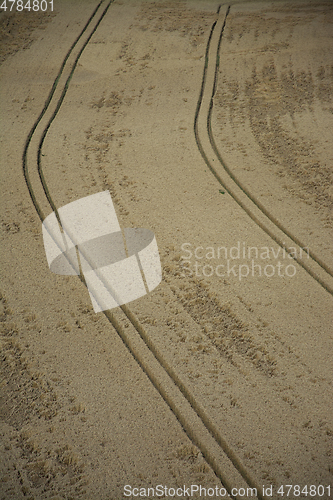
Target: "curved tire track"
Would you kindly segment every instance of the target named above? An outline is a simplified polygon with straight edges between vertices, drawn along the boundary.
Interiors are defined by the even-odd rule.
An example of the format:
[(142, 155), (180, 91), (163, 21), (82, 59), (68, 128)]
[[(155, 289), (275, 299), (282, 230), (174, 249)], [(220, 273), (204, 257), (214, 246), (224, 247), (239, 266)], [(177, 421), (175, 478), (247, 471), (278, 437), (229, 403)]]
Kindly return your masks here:
[[(220, 51), (225, 25), (231, 7), (229, 4), (225, 16), (220, 16), (219, 20), (213, 25), (206, 48), (205, 63), (201, 87), (194, 120), (194, 132), (198, 148), (207, 166), (220, 184), (236, 202), (262, 230), (274, 240), (280, 247), (288, 252), (285, 240), (289, 241), (288, 246), (296, 245), (298, 254), (302, 255), (301, 251), (307, 247), (293, 234), (280, 223), (244, 186), (225, 163), (215, 143), (211, 124), (214, 96), (216, 91), (220, 64)], [(318, 256), (310, 250), (308, 254), (310, 259), (309, 265), (300, 258), (290, 255), (301, 267), (329, 293), (333, 296), (333, 270)], [(212, 162), (217, 159), (222, 168), (221, 174), (214, 166)]]
[[(235, 485), (256, 488), (258, 492), (257, 499), (264, 500), (259, 485), (246, 468), (230, 445), (228, 444), (196, 398), (159, 351), (152, 341), (142, 325), (127, 306), (122, 306), (121, 309), (134, 328), (135, 335), (128, 334), (110, 310), (103, 313), (116, 330), (125, 345), (174, 414), (188, 436), (200, 450), (202, 454), (232, 498), (236, 500), (240, 498), (231, 494), (231, 490)], [(49, 206), (56, 214), (60, 225), (60, 219), (45, 179), (41, 165), (42, 149), (47, 133), (63, 102), (70, 82), (80, 57), (110, 7), (112, 0), (107, 5), (102, 11), (105, 2), (102, 0), (95, 9), (81, 32), (69, 50), (64, 59), (42, 111), (28, 135), (23, 152), (22, 164), (23, 172), (30, 196), (39, 217), (42, 223), (45, 217), (43, 208)], [(29, 169), (29, 165), (36, 166), (37, 159), (37, 169)], [(214, 23), (209, 40), (209, 44), (214, 28), (216, 23)], [(79, 279), (85, 284), (82, 274)], [(37, 139), (40, 130), (40, 140)]]

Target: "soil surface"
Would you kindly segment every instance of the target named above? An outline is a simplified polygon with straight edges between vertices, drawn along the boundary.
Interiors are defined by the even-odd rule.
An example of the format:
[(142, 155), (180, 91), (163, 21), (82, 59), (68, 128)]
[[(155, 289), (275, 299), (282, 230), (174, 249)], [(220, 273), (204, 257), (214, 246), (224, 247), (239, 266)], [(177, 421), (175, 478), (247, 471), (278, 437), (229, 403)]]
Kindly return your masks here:
[[(321, 498), (333, 497), (332, 312), (333, 97), (333, 10), (331, 1), (231, 2), (220, 6), (216, 0), (117, 0), (109, 2), (54, 0), (54, 12), (26, 11), (0, 13), (1, 109), (1, 171), (0, 436), (0, 500), (118, 500), (122, 498), (203, 498), (191, 485), (206, 488), (206, 498), (227, 498), (232, 489), (233, 498), (287, 498), (287, 488), (281, 496), (281, 485), (298, 485)], [(149, 228), (156, 236), (163, 273), (162, 283), (150, 293), (120, 308), (95, 315), (86, 286), (78, 277), (53, 274), (49, 269), (43, 243), (41, 219), (72, 201), (106, 190), (110, 192), (121, 228)], [(40, 176), (48, 187), (46, 196)]]

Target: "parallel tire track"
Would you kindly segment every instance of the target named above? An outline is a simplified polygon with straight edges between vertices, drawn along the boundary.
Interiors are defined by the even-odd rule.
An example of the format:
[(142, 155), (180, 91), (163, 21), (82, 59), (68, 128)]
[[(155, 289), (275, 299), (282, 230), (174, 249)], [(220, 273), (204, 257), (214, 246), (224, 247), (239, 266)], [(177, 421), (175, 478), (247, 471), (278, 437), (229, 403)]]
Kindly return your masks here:
[[(23, 173), (33, 204), (42, 223), (45, 218), (45, 216), (35, 196), (34, 190), (30, 179), (28, 167), (28, 151), (32, 138), (35, 133), (37, 128), (48, 109), (66, 65), (71, 55), (86, 31), (104, 0), (101, 0), (89, 18), (82, 30), (69, 49), (64, 59), (42, 110), (27, 137), (25, 144), (22, 159)], [(38, 148), (38, 155), (37, 159), (38, 171), (47, 199), (48, 197), (48, 192), (45, 188), (46, 184), (41, 173), (42, 172), (40, 166), (41, 142)], [(52, 201), (48, 200), (52, 210), (56, 213), (58, 221), (60, 222), (56, 207)], [(67, 86), (75, 68), (72, 66), (73, 70), (67, 80)], [(64, 96), (67, 90), (66, 84), (63, 92)], [(111, 3), (111, 1), (107, 7), (108, 9)]]
[[(121, 306), (124, 315), (128, 318), (145, 347), (145, 352), (138, 345), (138, 340), (131, 338), (111, 311), (103, 311), (106, 317), (116, 330), (125, 345), (174, 414), (188, 436), (200, 450), (202, 454), (232, 498), (236, 500), (240, 497), (231, 494), (235, 479), (242, 481), (242, 485), (257, 489), (257, 496), (258, 500), (264, 500), (257, 482), (243, 464), (232, 448), (225, 440), (216, 426), (206, 413), (203, 407), (154, 344), (142, 325), (127, 306)], [(71, 79), (81, 55), (111, 5), (112, 1), (109, 2), (102, 13), (98, 13), (104, 2), (102, 0), (95, 9), (81, 32), (69, 50), (64, 59), (42, 111), (28, 135), (23, 152), (22, 162), (23, 174), (34, 206), (41, 222), (46, 218), (35, 193), (38, 186), (33, 185), (29, 168), (29, 160), (32, 140), (41, 127), (41, 135), (36, 152), (37, 158), (37, 171), (47, 202), (57, 216), (60, 225), (60, 218), (46, 182), (41, 165), (42, 149), (47, 133), (63, 102)], [(57, 87), (73, 57), (75, 57), (53, 111), (46, 125), (42, 125), (42, 120), (54, 100)], [(36, 158), (32, 152), (32, 164), (35, 165)], [(91, 27), (93, 20), (97, 17), (96, 23)], [(84, 35), (88, 36), (82, 44), (82, 39)], [(81, 274), (80, 279), (85, 285), (84, 278)], [(152, 359), (156, 360), (154, 369)], [(210, 40), (215, 23), (210, 34)], [(76, 56), (73, 50), (77, 50)]]
[[(224, 18), (217, 21), (213, 25), (207, 44), (202, 82), (194, 120), (194, 132), (198, 148), (206, 164), (219, 183), (256, 224), (279, 245), (282, 249), (286, 248), (285, 239), (289, 239), (292, 243), (298, 246), (301, 255), (301, 250), (307, 247), (293, 234), (281, 224), (253, 194), (249, 192), (225, 163), (217, 147), (212, 130), (212, 114), (220, 64), (220, 52), (226, 21), (231, 8), (229, 4)], [(307, 264), (300, 258), (290, 255), (296, 262), (330, 294), (333, 295), (333, 272), (322, 259), (310, 250), (308, 254), (312, 265)], [(221, 175), (212, 164), (213, 158), (217, 159), (223, 170)], [(216, 32), (218, 24), (221, 24), (220, 32), (216, 36)]]

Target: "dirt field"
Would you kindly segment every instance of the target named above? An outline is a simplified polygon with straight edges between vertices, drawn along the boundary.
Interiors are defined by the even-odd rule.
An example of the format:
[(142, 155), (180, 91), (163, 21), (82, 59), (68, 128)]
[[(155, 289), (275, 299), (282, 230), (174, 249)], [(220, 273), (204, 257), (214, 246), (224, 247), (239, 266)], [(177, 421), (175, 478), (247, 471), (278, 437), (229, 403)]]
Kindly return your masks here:
[[(332, 312), (333, 276), (332, 240), (333, 168), (333, 3), (327, 0), (236, 2), (221, 5), (215, 0), (117, 0), (113, 2), (88, 0), (54, 0), (54, 12), (0, 12), (1, 108), (1, 225), (0, 500), (118, 500), (128, 498), (315, 498), (333, 498)], [(95, 315), (86, 286), (78, 277), (53, 274), (48, 268), (42, 236), (42, 220), (56, 209), (80, 198), (109, 190), (122, 228), (149, 228), (156, 236), (164, 278), (156, 290), (122, 307)]]

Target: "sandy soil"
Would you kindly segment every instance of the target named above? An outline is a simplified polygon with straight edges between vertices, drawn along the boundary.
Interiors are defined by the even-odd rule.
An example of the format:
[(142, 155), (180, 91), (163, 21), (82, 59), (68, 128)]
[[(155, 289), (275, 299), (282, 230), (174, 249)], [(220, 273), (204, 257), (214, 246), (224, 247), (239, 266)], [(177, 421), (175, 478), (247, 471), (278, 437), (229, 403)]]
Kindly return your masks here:
[[(59, 101), (74, 61), (108, 3), (104, 1), (68, 58), (51, 101), (46, 101), (65, 57), (98, 4), (92, 0), (72, 1), (56, 0), (54, 13), (0, 13), (1, 59), (1, 265), (0, 499), (126, 499), (124, 486), (149, 489), (161, 485), (173, 488), (196, 485), (208, 488), (258, 488), (258, 496), (234, 492), (234, 498), (288, 498), (277, 493), (280, 485), (323, 485), (316, 498), (333, 496), (332, 424), (332, 159), (333, 10), (331, 1), (265, 2), (230, 2), (230, 9), (214, 0), (114, 1), (82, 51), (62, 102), (48, 128), (41, 151), (41, 167), (55, 207), (109, 189), (122, 227), (147, 227), (155, 232), (163, 270), (163, 282), (150, 294), (108, 314), (94, 314), (87, 289), (78, 278), (53, 275), (48, 268), (42, 238), (41, 221), (31, 199), (23, 171), (23, 152), (29, 138), (26, 160), (30, 184), (43, 217), (52, 212), (37, 173), (37, 155), (40, 140)], [(48, 106), (32, 135), (28, 135), (47, 102)], [(272, 486), (272, 495), (264, 496), (262, 486)], [(140, 498), (156, 496), (141, 489)], [(173, 498), (204, 498), (185, 494)], [(162, 497), (172, 498), (172, 490)]]

